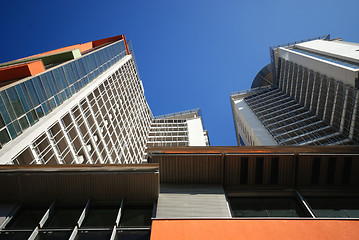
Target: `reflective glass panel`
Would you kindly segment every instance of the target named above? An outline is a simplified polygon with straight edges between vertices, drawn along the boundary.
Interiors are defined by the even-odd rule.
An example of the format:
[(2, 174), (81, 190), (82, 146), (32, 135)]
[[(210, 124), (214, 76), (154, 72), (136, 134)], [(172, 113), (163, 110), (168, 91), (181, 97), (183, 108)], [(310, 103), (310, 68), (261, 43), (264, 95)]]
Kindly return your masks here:
[(132, 227), (130, 226), (141, 227), (150, 226), (151, 224), (151, 220), (153, 209), (152, 205), (150, 206), (132, 205), (128, 205), (126, 206), (125, 206), (121, 216), (120, 225), (122, 227)]
[(6, 109), (4, 104), (0, 96), (0, 112), (3, 119), (6, 124), (10, 123), (10, 121), (11, 121)]
[(266, 217), (268, 216), (264, 208), (260, 199), (258, 198), (230, 198), (230, 204), (232, 211), (233, 216), (236, 217)]
[(21, 103), (26, 113), (27, 112), (29, 111), (29, 107), (26, 100), (22, 90), (20, 86), (21, 85), (16, 85), (15, 88), (18, 95), (21, 101)]
[(103, 206), (99, 207), (93, 206), (94, 207), (90, 207), (89, 211), (85, 220), (82, 226), (85, 227), (113, 227), (115, 224), (116, 218), (119, 210), (119, 206)]
[(32, 232), (33, 231), (0, 231), (0, 239), (3, 240), (21, 240), (28, 239), (30, 236)]
[(7, 225), (6, 228), (9, 229), (34, 229), (39, 223), (41, 219), (45, 213), (48, 207), (48, 206), (26, 206), (21, 208)]
[(16, 119), (15, 113), (11, 105), (7, 95), (6, 92), (7, 91), (4, 91), (0, 92), (1, 97), (4, 105), (11, 120), (12, 121)]
[(149, 240), (150, 238), (150, 231), (117, 231), (117, 233), (115, 237), (115, 240)]
[(39, 105), (40, 103), (40, 101), (39, 96), (38, 96), (34, 86), (32, 80), (29, 80), (24, 83), (29, 94), (29, 96), (34, 106), (34, 107)]
[(36, 237), (35, 236), (35, 240), (65, 240), (69, 239), (70, 235), (71, 235), (71, 231), (40, 231)]
[(0, 131), (0, 141), (1, 145), (5, 145), (6, 143), (10, 141), (10, 137), (8, 132), (7, 132), (6, 128)]
[(73, 228), (76, 224), (80, 216), (83, 209), (82, 207), (57, 207), (52, 212), (50, 217), (45, 224), (44, 228)]
[(6, 89), (7, 94), (14, 110), (17, 117), (19, 117), (25, 113), (24, 109), (22, 105), (19, 97), (16, 92), (15, 87), (11, 87), (11, 88)]
[(301, 207), (296, 199), (291, 197), (244, 197), (240, 198), (229, 198), (232, 213), (234, 217), (306, 217), (307, 215)]
[(80, 230), (75, 238), (75, 240), (87, 240), (91, 239), (102, 240), (109, 240), (111, 236), (112, 232), (113, 231), (96, 231), (94, 230), (90, 231)]
[(321, 217), (342, 218), (355, 217), (359, 217), (359, 198), (339, 198), (317, 197), (305, 197), (308, 203), (317, 217)]
[(29, 126), (28, 120), (27, 120), (26, 116), (23, 116), (23, 117), (19, 119), (19, 122), (22, 129), (23, 130), (27, 129)]

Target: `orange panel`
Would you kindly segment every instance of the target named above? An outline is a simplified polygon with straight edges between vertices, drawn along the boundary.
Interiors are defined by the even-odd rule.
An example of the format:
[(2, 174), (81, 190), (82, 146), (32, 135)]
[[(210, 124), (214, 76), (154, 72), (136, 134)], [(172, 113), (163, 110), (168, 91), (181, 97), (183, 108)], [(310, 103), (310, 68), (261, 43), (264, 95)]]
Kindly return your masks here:
[(15, 79), (20, 78), (22, 78), (35, 75), (44, 71), (45, 71), (44, 65), (43, 64), (41, 60), (36, 60), (38, 61), (34, 61), (16, 65), (8, 66), (9, 67), (0, 68), (0, 81), (6, 81)]
[(177, 240), (185, 240), (189, 239), (204, 240), (218, 240), (222, 239), (231, 240), (238, 240), (242, 239), (249, 240), (289, 240), (331, 240), (354, 239), (359, 239), (359, 221), (353, 220), (246, 220), (230, 219), (228, 220), (152, 220), (151, 240), (162, 240), (166, 239)]

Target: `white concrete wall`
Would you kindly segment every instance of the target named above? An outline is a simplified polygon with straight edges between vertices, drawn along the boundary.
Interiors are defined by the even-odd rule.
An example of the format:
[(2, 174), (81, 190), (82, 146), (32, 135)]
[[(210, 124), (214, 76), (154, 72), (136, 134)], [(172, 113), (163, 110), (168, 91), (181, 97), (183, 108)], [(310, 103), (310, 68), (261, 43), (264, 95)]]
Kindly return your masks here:
[[(235, 106), (234, 112), (236, 116), (234, 117), (236, 125), (238, 124), (237, 128), (240, 134), (246, 145), (254, 145), (249, 143), (251, 139), (255, 146), (274, 146), (279, 144), (276, 141), (256, 116), (250, 108), (243, 99), (239, 99), (234, 101), (234, 108)], [(241, 123), (244, 129), (246, 129), (246, 133), (241, 129), (240, 125)], [(240, 124), (236, 122), (236, 121), (240, 120)]]
[(315, 40), (298, 44), (295, 45), (297, 48), (310, 51), (319, 53), (334, 57), (341, 59), (359, 63), (359, 44), (355, 43), (351, 43), (340, 41)]
[(307, 55), (300, 53), (292, 51), (289, 49), (279, 48), (279, 57), (283, 59), (297, 64), (309, 69), (327, 76), (329, 78), (333, 78), (336, 80), (355, 87), (355, 78), (357, 75), (358, 70), (327, 61), (320, 59)]
[(189, 146), (206, 146), (206, 139), (204, 135), (202, 120), (200, 117), (196, 117), (198, 118), (189, 119), (187, 120), (188, 132)]

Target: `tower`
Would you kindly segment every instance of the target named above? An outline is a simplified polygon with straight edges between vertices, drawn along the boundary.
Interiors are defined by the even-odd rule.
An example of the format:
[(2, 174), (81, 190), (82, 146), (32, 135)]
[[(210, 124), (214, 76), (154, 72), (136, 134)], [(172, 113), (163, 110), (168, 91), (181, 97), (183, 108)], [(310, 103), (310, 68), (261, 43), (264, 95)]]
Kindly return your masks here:
[(359, 57), (359, 44), (346, 42), (339, 39), (330, 40), (329, 35), (317, 38), (270, 47), (272, 63), (261, 70), (254, 80), (250, 90), (230, 94), (238, 144), (243, 145), (354, 145), (359, 143), (358, 89)]
[[(208, 138), (203, 128), (201, 117), (198, 110), (190, 111), (176, 114), (176, 119), (168, 117), (154, 118), (145, 98), (142, 81), (139, 77), (133, 55), (130, 51), (124, 35), (74, 45), (2, 64), (0, 70), (1, 87), (0, 92), (0, 154), (1, 164), (101, 164), (124, 163), (140, 163), (147, 158), (145, 151), (147, 144), (163, 146), (168, 145), (175, 146), (206, 145)], [(159, 138), (157, 133), (166, 138)], [(196, 122), (195, 127), (189, 123)]]

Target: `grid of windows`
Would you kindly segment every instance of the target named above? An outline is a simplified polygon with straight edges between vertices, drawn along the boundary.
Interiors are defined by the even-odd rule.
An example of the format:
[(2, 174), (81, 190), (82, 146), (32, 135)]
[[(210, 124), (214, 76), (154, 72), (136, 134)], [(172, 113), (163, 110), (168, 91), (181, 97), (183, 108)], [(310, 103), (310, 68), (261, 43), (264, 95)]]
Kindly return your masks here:
[(0, 92), (0, 148), (11, 140), (20, 135), (23, 131), (36, 123), (42, 117), (46, 115), (73, 95), (127, 54), (123, 40), (121, 40), (111, 45), (85, 55), (79, 58), (49, 70), (37, 76), (18, 83)]
[(299, 198), (291, 197), (230, 197), (229, 200), (233, 217), (292, 217), (296, 218), (300, 217), (317, 218), (359, 218), (359, 199), (356, 197), (326, 197), (328, 196), (317, 197), (309, 196), (304, 198), (298, 193)]
[(154, 119), (152, 122), (147, 145), (148, 147), (159, 146), (188, 146), (188, 132), (187, 123), (185, 119)]
[(325, 145), (356, 144), (359, 140), (358, 128), (359, 120), (358, 109), (359, 91), (352, 87), (309, 70), (291, 62), (280, 59), (280, 75), (278, 88), (273, 88), (261, 91), (245, 98), (246, 102), (263, 124), (277, 141), (280, 145)]
[(24, 239), (30, 238), (39, 240), (48, 239), (74, 239), (78, 240), (85, 239), (149, 239), (150, 235), (151, 220), (153, 213), (153, 203), (133, 203), (129, 202), (109, 203), (97, 203), (88, 201), (87, 204), (79, 205), (63, 205), (54, 203), (40, 206), (28, 205), (21, 205), (16, 207), (5, 219), (0, 228), (0, 238), (5, 240)]
[(141, 163), (145, 154), (146, 138), (150, 129), (151, 121), (153, 117), (144, 96), (142, 87), (138, 78), (136, 68), (132, 58), (111, 75), (103, 81), (76, 104), (50, 127), (36, 138), (23, 151), (13, 158), (12, 163), (17, 164), (59, 164), (88, 163), (92, 164), (115, 163)]

